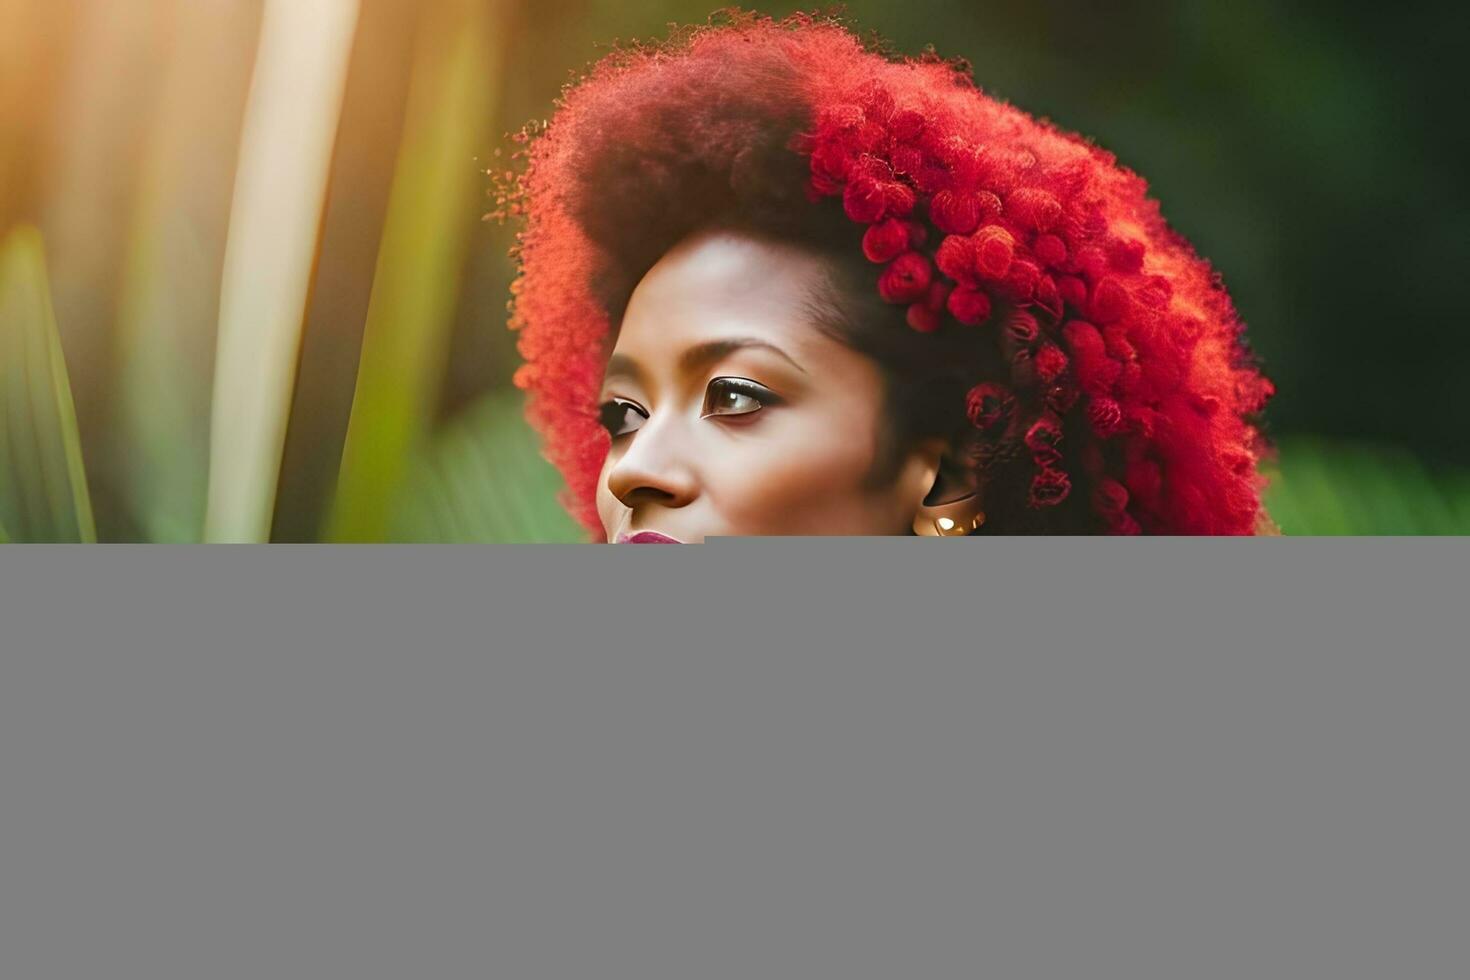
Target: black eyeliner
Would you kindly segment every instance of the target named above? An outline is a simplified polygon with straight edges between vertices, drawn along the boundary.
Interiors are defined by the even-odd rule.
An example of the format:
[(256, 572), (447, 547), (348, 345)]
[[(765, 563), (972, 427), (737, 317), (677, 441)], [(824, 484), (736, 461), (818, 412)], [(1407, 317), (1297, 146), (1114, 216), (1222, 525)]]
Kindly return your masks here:
[(710, 385), (721, 382), (754, 397), (764, 405), (772, 405), (781, 403), (783, 399), (769, 388), (751, 380), (729, 376), (721, 376), (711, 379)]
[[(622, 423), (626, 422), (627, 412), (631, 410), (636, 412), (646, 421), (649, 416), (640, 406), (630, 400), (613, 397), (605, 400), (599, 405), (599, 423), (615, 439), (631, 433), (618, 433), (615, 428), (621, 428)], [(616, 427), (609, 418), (610, 414), (622, 412), (615, 416), (617, 423)]]

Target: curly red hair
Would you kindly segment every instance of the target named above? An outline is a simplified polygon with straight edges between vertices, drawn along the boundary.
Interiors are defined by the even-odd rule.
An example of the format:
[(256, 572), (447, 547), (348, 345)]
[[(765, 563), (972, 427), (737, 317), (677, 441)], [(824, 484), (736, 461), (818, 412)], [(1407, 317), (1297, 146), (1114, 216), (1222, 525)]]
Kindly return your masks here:
[[(1089, 530), (1107, 533), (1250, 534), (1264, 524), (1258, 463), (1267, 448), (1255, 418), (1273, 391), (1245, 345), (1242, 323), (1209, 264), (1165, 224), (1142, 179), (1119, 165), (1110, 153), (980, 92), (963, 61), (895, 57), (865, 43), (834, 18), (799, 15), (781, 20), (736, 12), (658, 44), (616, 50), (564, 91), (549, 126), (523, 133), (525, 172), (505, 175), (501, 213), (524, 216), (510, 318), (524, 359), (514, 382), (528, 392), (527, 416), (568, 485), (562, 503), (599, 539), (602, 533), (594, 498), (609, 442), (596, 410), (610, 333), (633, 286), (664, 250), (720, 210), (827, 210), (852, 224), (854, 252), (874, 266), (873, 291), (899, 313), (891, 329), (913, 331), (936, 343), (952, 333), (981, 339), (992, 352), (990, 375), (973, 377), (952, 410), (972, 436), (965, 459), (992, 474), (1027, 467), (1020, 485), (1031, 514), (1086, 511)], [(1076, 530), (1075, 525), (1042, 520), (1024, 530)]]

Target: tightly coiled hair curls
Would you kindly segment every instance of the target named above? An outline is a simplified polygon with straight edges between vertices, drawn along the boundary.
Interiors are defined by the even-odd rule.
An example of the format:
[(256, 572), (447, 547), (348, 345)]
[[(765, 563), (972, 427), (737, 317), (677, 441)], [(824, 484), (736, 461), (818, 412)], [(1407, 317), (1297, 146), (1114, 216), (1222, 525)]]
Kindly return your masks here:
[(1102, 149), (980, 92), (965, 62), (893, 56), (831, 17), (799, 15), (781, 20), (729, 11), (710, 24), (680, 31), (663, 44), (616, 49), (563, 91), (550, 124), (519, 133), (521, 170), (498, 174), (498, 216), (521, 218), (509, 320), (524, 358), (514, 382), (528, 392), (527, 416), (568, 485), (562, 503), (600, 539), (595, 493), (609, 438), (598, 421), (597, 397), (615, 325), (636, 283), (663, 253), (692, 231), (723, 223), (808, 243), (837, 260), (839, 332), (887, 370), (897, 441), (922, 432), (945, 432), (984, 483), (988, 533), (1249, 534), (1267, 528), (1258, 464), (1268, 449), (1256, 418), (1274, 389), (1253, 360), (1231, 300), (1206, 261), (1164, 223), (1144, 181)]

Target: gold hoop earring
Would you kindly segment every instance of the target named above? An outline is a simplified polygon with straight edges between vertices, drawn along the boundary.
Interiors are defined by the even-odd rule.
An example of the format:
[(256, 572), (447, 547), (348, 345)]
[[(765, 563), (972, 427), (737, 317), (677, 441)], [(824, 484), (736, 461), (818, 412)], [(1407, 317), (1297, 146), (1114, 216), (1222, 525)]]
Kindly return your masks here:
[(982, 526), (987, 517), (980, 507), (980, 494), (976, 492), (944, 503), (933, 505), (921, 505), (914, 519), (913, 529), (917, 536), (964, 536)]

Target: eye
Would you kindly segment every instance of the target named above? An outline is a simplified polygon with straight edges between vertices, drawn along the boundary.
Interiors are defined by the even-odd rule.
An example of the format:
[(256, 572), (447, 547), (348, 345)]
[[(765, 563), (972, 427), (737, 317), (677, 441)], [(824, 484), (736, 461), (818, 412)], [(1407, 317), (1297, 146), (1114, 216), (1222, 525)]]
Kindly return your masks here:
[(635, 432), (648, 417), (647, 413), (635, 403), (620, 398), (611, 398), (600, 406), (600, 422), (613, 438)]
[(774, 392), (760, 384), (746, 379), (724, 377), (713, 379), (708, 385), (701, 417), (750, 415), (769, 405), (778, 403), (780, 399)]

